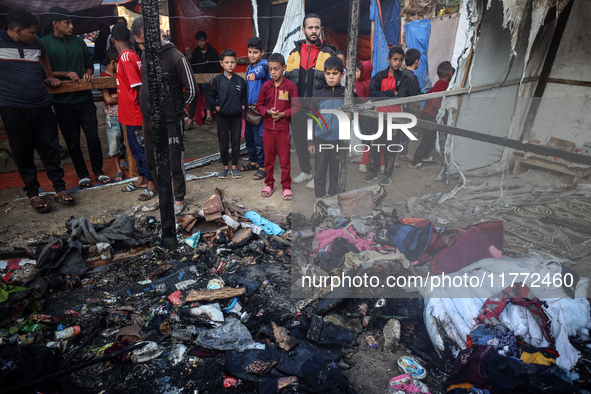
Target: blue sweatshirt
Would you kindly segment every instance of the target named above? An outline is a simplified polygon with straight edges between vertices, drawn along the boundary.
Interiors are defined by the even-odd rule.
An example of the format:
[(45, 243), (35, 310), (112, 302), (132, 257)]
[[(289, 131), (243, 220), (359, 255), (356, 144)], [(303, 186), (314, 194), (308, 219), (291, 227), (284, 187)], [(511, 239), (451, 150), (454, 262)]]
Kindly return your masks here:
[(262, 86), (266, 81), (270, 79), (270, 75), (268, 65), (268, 60), (263, 59), (255, 64), (251, 64), (247, 67), (246, 76), (251, 73), (255, 73), (255, 81), (251, 81), (247, 80), (248, 92), (248, 105), (254, 103), (256, 104)]

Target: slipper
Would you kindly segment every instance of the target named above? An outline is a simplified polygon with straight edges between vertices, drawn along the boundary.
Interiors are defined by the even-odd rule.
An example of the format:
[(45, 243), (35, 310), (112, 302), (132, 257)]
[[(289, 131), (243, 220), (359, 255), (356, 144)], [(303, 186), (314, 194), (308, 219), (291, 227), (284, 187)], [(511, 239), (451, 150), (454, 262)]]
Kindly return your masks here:
[(265, 186), (265, 187), (261, 192), (261, 196), (266, 198), (271, 197), (276, 190), (275, 188), (271, 188), (270, 186)]
[(142, 207), (142, 212), (150, 212), (159, 209), (159, 202), (155, 200), (156, 201), (153, 201), (147, 205)]
[(74, 200), (67, 191), (66, 192), (65, 190), (58, 193), (54, 196), (54, 201), (64, 205), (73, 205), (75, 201)]
[(184, 210), (186, 206), (185, 204), (182, 205), (174, 204), (174, 212), (175, 216), (176, 216), (182, 213)]
[(122, 190), (124, 192), (131, 192), (136, 190), (137, 188), (138, 187), (134, 185), (133, 182), (130, 182), (126, 184)]
[(291, 200), (292, 198), (292, 193), (290, 189), (287, 189), (283, 190), (283, 199), (287, 201)]
[(79, 180), (79, 187), (82, 188), (89, 188), (91, 185), (91, 180), (88, 178), (83, 178)]
[(123, 180), (124, 176), (125, 175), (121, 172), (116, 172), (113, 177), (113, 182), (119, 182)]
[(105, 175), (100, 175), (97, 179), (97, 181), (104, 185), (109, 183), (111, 182), (111, 178)]
[(407, 161), (411, 161), (411, 159), (409, 155), (400, 155), (399, 158), (400, 160)]
[(261, 180), (266, 178), (267, 176), (267, 171), (259, 168), (259, 169), (252, 178), (254, 180)]
[(35, 196), (30, 199), (30, 204), (33, 209), (38, 213), (44, 213), (48, 212), (51, 208), (51, 206), (43, 201), (43, 199), (39, 196)]
[(421, 160), (423, 161), (421, 162), (435, 162), (438, 160), (436, 160), (432, 158), (434, 157), (430, 156)]
[(413, 166), (412, 164), (408, 164), (407, 167), (412, 169), (421, 170), (429, 168), (421, 163), (416, 164), (418, 165)]
[(151, 199), (157, 195), (157, 192), (155, 192), (147, 188), (142, 191), (142, 193), (138, 196), (138, 200), (141, 201), (147, 201)]
[(257, 166), (252, 165), (252, 163), (248, 163), (247, 165), (244, 165), (240, 167), (240, 171), (252, 171), (257, 170), (260, 168)]
[(193, 123), (191, 124), (187, 124), (184, 126), (184, 130), (186, 131), (191, 130), (195, 128), (195, 124)]

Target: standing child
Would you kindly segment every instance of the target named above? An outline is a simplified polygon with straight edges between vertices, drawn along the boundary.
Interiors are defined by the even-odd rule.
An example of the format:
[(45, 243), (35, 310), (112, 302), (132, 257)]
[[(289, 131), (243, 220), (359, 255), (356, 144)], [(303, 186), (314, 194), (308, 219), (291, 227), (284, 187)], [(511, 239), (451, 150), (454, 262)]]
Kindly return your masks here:
[(261, 192), (261, 197), (269, 197), (275, 192), (274, 183), (274, 168), (276, 155), (278, 156), (281, 169), (281, 182), (283, 189), (283, 199), (288, 201), (292, 199), (290, 169), (290, 137), (289, 128), (292, 115), (299, 112), (300, 108), (297, 87), (294, 83), (283, 77), (286, 66), (284, 57), (279, 53), (273, 53), (268, 60), (271, 79), (263, 84), (257, 102), (257, 110), (264, 117), (263, 126), (263, 140), (265, 156), (265, 168), (267, 175), (265, 180), (266, 186)]
[[(418, 68), (420, 64), (420, 57), (421, 55), (419, 50), (412, 48), (406, 51), (404, 59), (405, 60), (406, 68), (402, 72), (402, 81), (400, 85), (398, 97), (410, 97), (422, 94), (419, 82), (415, 72)], [(402, 133), (401, 138), (401, 142), (403, 149), (400, 153), (399, 159), (402, 160), (410, 161), (410, 157), (408, 151), (409, 137)], [(417, 101), (403, 105), (405, 112), (412, 113), (417, 116), (420, 111), (420, 106)]]
[[(116, 88), (102, 90), (104, 105), (104, 111), (105, 115), (107, 140), (109, 149), (108, 154), (112, 159), (115, 170), (113, 181), (118, 182), (123, 180), (123, 173), (120, 164), (120, 149), (122, 138), (122, 129), (118, 119), (118, 97)], [(106, 53), (107, 69), (101, 73), (99, 77), (115, 77), (117, 70), (117, 59), (119, 55), (117, 49), (112, 45)]]
[[(418, 169), (426, 168), (422, 162), (430, 158), (429, 154), (435, 146), (436, 136), (436, 132), (431, 130), (424, 129), (422, 137), (418, 147), (417, 148), (412, 163), (408, 165), (409, 168)], [(432, 93), (446, 91), (450, 81), (455, 71), (450, 62), (448, 61), (444, 61), (438, 65), (437, 71), (439, 79), (437, 83), (427, 92)], [(419, 119), (426, 120), (431, 122), (435, 121), (437, 114), (441, 105), (441, 98), (428, 100), (419, 116)]]
[[(316, 203), (326, 196), (326, 186), (328, 182), (328, 195), (331, 196), (338, 194), (339, 155), (337, 149), (339, 138), (339, 122), (335, 114), (323, 114), (326, 124), (326, 129), (316, 125), (314, 129), (314, 141), (308, 141), (310, 153), (315, 155), (315, 165), (314, 180)], [(340, 109), (344, 103), (345, 87), (341, 86), (341, 79), (343, 78), (344, 66), (343, 61), (337, 56), (333, 56), (326, 60), (324, 67), (324, 74), (327, 84), (323, 89), (314, 93), (312, 100), (312, 107), (319, 111), (323, 109)], [(332, 146), (332, 148), (326, 148), (326, 146)]]
[(220, 62), (224, 72), (214, 78), (208, 96), (209, 102), (215, 109), (218, 114), (217, 125), (217, 130), (220, 149), (220, 153), (224, 169), (219, 175), (219, 178), (225, 179), (230, 171), (229, 166), (229, 157), (228, 150), (231, 143), (232, 155), (232, 165), (231, 174), (234, 179), (243, 177), (237, 167), (239, 158), (242, 115), (246, 108), (247, 102), (247, 89), (244, 79), (234, 73), (236, 66), (236, 52), (231, 49), (224, 49), (221, 54), (221, 58)]
[[(262, 86), (269, 78), (269, 70), (267, 60), (262, 59), (264, 52), (264, 45), (262, 40), (257, 37), (252, 37), (248, 42), (248, 55), (251, 62), (246, 71), (247, 76), (248, 96), (247, 105), (256, 104)], [(246, 147), (248, 151), (250, 163), (241, 167), (241, 171), (246, 171), (257, 170), (253, 177), (254, 180), (258, 180), (265, 179), (267, 174), (264, 168), (264, 151), (262, 137), (262, 131), (263, 125), (256, 126), (246, 121), (245, 128), (245, 133)]]

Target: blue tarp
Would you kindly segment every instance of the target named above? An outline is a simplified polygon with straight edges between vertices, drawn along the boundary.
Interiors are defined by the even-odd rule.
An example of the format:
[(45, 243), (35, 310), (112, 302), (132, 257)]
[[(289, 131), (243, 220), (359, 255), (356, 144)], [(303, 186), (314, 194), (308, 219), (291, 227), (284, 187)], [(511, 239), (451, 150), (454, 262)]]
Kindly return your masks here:
[(421, 20), (411, 21), (405, 25), (405, 31), (407, 47), (408, 49), (414, 48), (419, 50), (421, 54), (420, 62), (420, 66), (415, 72), (420, 84), (421, 90), (424, 94), (433, 86), (429, 78), (428, 67), (428, 53), (431, 30), (431, 23), (430, 19), (423, 19)]
[(370, 8), (370, 19), (375, 21), (374, 36), (374, 47), (373, 66), (372, 77), (379, 71), (386, 69), (388, 66), (388, 61), (387, 61), (389, 49), (380, 20), (380, 12), (377, 4), (377, 0), (372, 0)]
[(400, 35), (400, 0), (395, 0), (385, 1), (381, 0), (382, 12), (382, 27), (386, 40), (389, 45), (399, 45)]

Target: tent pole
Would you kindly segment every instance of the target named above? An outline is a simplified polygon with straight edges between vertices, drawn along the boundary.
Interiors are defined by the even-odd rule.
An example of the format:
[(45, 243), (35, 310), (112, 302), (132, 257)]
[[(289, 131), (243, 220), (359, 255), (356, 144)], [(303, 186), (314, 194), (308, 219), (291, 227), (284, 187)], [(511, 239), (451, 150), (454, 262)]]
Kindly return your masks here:
[[(349, 0), (349, 6), (350, 14), (349, 18), (348, 41), (347, 56), (345, 94), (344, 106), (349, 106), (353, 105), (355, 78), (356, 74), (355, 72), (356, 68), (358, 43), (359, 25), (360, 0)], [(340, 148), (339, 166), (338, 193), (344, 193), (346, 189), (348, 167), (348, 163), (350, 144), (351, 141), (342, 140), (338, 142)]]
[(372, 20), (371, 22), (370, 41), (370, 60), (373, 64), (374, 50), (374, 37), (375, 21)]
[(144, 21), (145, 51), (149, 84), (150, 112), (155, 158), (157, 182), (159, 190), (159, 199), (162, 227), (162, 246), (167, 249), (172, 250), (177, 248), (177, 243), (175, 227), (174, 206), (171, 182), (170, 163), (166, 117), (164, 110), (166, 106), (165, 94), (161, 94), (167, 91), (165, 84), (162, 56), (162, 48), (160, 36), (158, 0), (143, 0), (142, 5), (142, 13)]

